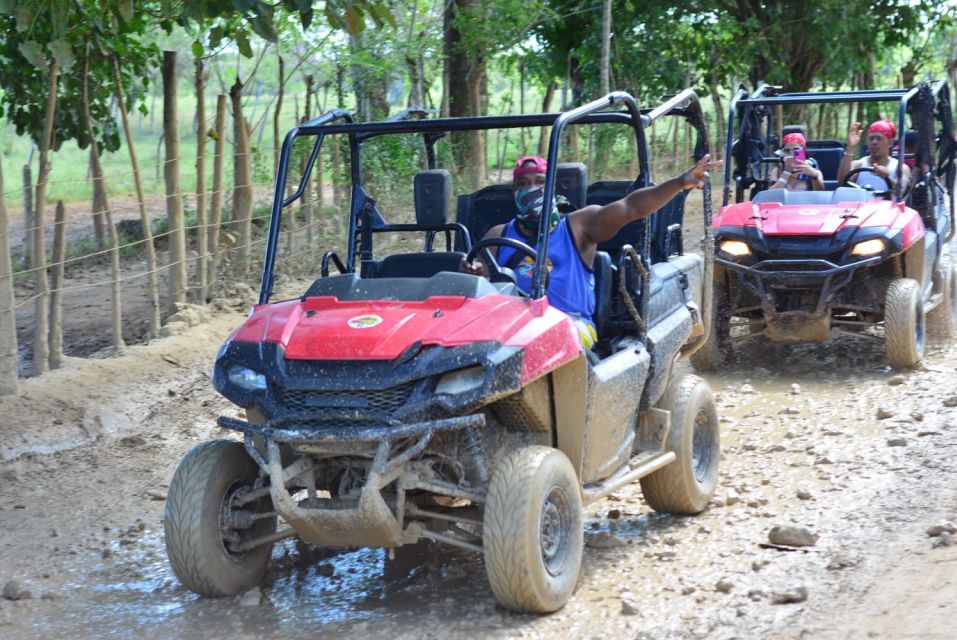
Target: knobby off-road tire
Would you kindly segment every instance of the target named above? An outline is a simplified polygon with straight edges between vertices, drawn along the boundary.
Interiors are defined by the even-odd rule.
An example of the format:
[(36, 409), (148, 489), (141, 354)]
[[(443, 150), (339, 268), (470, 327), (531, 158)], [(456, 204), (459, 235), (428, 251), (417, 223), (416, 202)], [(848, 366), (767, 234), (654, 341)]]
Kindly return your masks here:
[(676, 454), (675, 461), (640, 480), (643, 496), (654, 511), (685, 515), (697, 514), (706, 508), (717, 486), (720, 451), (719, 423), (712, 393), (707, 383), (700, 376), (687, 375), (673, 379), (658, 406), (671, 412), (671, 427), (666, 448)]
[(716, 370), (726, 361), (730, 358), (732, 349), (730, 339), (730, 323), (729, 308), (726, 298), (725, 286), (714, 283), (713, 301), (710, 321), (710, 333), (706, 343), (689, 357), (692, 365), (696, 371), (706, 372)]
[(577, 475), (567, 457), (559, 450), (541, 446), (529, 446), (510, 452), (498, 464), (492, 474), (483, 519), (483, 545), (485, 566), (492, 590), (496, 598), (504, 607), (517, 612), (544, 613), (555, 611), (565, 605), (576, 586), (583, 552), (583, 512), (580, 489)]
[[(199, 595), (216, 597), (237, 595), (259, 583), (270, 559), (272, 544), (265, 544), (243, 553), (233, 553), (226, 548), (222, 520), (228, 509), (229, 498), (238, 490), (252, 485), (258, 474), (258, 466), (246, 453), (241, 443), (225, 440), (216, 440), (197, 445), (186, 454), (177, 467), (168, 491), (164, 519), (167, 554), (175, 574), (186, 587)], [(240, 532), (245, 540), (275, 532), (276, 521), (274, 517), (259, 520), (251, 527)], [(268, 497), (244, 506), (243, 510), (258, 511), (270, 510)]]
[(942, 294), (941, 302), (935, 308), (928, 312), (926, 318), (928, 335), (937, 342), (947, 342), (957, 336), (957, 278), (952, 261), (946, 256), (942, 256), (940, 262), (942, 274), (940, 278), (935, 278), (935, 290)]
[(923, 358), (925, 339), (925, 317), (921, 289), (918, 282), (908, 278), (900, 278), (892, 281), (887, 289), (884, 310), (885, 348), (887, 360), (894, 368), (912, 368)]

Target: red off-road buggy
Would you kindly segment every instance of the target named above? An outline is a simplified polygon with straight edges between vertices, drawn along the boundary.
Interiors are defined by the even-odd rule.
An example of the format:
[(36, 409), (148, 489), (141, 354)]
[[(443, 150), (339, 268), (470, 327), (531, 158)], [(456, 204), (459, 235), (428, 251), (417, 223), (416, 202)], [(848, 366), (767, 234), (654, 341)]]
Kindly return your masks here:
[[(639, 478), (646, 501), (658, 511), (693, 515), (706, 507), (716, 486), (719, 456), (718, 423), (711, 392), (700, 377), (676, 374), (676, 362), (705, 342), (709, 301), (703, 294), (711, 268), (701, 256), (683, 254), (681, 226), (685, 193), (648, 219), (630, 225), (600, 249), (595, 266), (598, 340), (593, 353), (585, 353), (572, 319), (549, 305), (545, 270), (537, 263), (531, 297), (516, 288), (511, 271), (491, 261), (491, 279), (458, 272), (461, 261), (504, 243), (536, 259), (534, 248), (505, 238), (470, 242), (515, 213), (510, 185), (495, 185), (458, 197), (456, 222), (446, 221), (452, 186), (449, 173), (436, 167), (436, 142), (450, 132), (552, 126), (545, 197), (564, 194), (575, 207), (610, 202), (650, 182), (645, 128), (664, 115), (686, 118), (698, 132), (697, 157), (708, 151), (698, 98), (689, 90), (654, 110), (639, 110), (632, 96), (619, 92), (563, 114), (423, 120), (407, 112), (386, 121), (357, 124), (343, 111), (330, 112), (289, 132), (284, 143), (271, 218), (260, 302), (219, 351), (214, 370), (215, 388), (245, 410), (246, 420), (222, 416), (218, 424), (241, 433), (244, 441), (218, 440), (195, 446), (180, 463), (170, 484), (165, 515), (166, 546), (175, 575), (191, 590), (212, 597), (239, 593), (261, 580), (274, 542), (294, 535), (319, 546), (395, 548), (427, 539), (483, 553), (492, 591), (502, 604), (517, 611), (546, 612), (561, 608), (575, 589), (583, 550), (583, 507)], [(285, 197), (292, 144), (301, 135), (315, 138), (305, 175), (311, 171), (324, 138), (344, 135), (351, 150), (352, 193), (345, 259), (327, 251), (320, 276), (300, 298), (271, 303), (281, 215), (304, 192), (305, 176), (293, 195)], [(363, 183), (362, 145), (380, 136), (403, 136), (424, 147), (428, 167), (414, 178), (415, 223), (389, 224)], [(619, 124), (635, 135), (640, 170), (636, 180), (589, 182), (584, 164), (559, 164), (559, 142), (568, 126)], [(423, 251), (382, 256), (376, 252), (377, 237), (398, 232), (425, 234)], [(548, 235), (543, 225), (536, 245), (547, 252)], [(444, 234), (445, 251), (434, 247)]]
[[(729, 116), (728, 151), (723, 206), (714, 221), (716, 255), (712, 339), (691, 358), (696, 367), (705, 370), (715, 368), (730, 354), (733, 339), (761, 333), (773, 342), (787, 344), (822, 342), (841, 332), (880, 340), (871, 329), (881, 327), (888, 362), (898, 368), (914, 367), (924, 354), (925, 333), (944, 340), (957, 334), (957, 287), (949, 242), (954, 233), (954, 160), (956, 148), (948, 88), (944, 81), (895, 90), (779, 94), (765, 85), (749, 97), (742, 88), (734, 98)], [(913, 128), (919, 144), (912, 156), (905, 156), (905, 144), (897, 144), (895, 154), (901, 166), (912, 157), (914, 166), (911, 181), (903, 191), (899, 182), (880, 192), (860, 187), (854, 178), (873, 169), (855, 169), (839, 184), (836, 179), (845, 144), (831, 140), (808, 140), (807, 154), (817, 162), (825, 180), (825, 191), (792, 191), (771, 188), (768, 167), (780, 161), (773, 153), (777, 145), (776, 109), (790, 105), (825, 105), (858, 102), (888, 102), (898, 105), (898, 132)], [(750, 330), (733, 337), (731, 328), (742, 324)], [(736, 203), (729, 203), (732, 185)]]

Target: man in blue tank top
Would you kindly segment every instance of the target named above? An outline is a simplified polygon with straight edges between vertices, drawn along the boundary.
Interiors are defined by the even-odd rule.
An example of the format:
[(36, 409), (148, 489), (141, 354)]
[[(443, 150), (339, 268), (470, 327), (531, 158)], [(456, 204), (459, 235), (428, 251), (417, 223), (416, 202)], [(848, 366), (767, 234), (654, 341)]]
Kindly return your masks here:
[[(534, 248), (540, 219), (546, 207), (551, 230), (548, 246), (548, 297), (550, 305), (566, 313), (576, 321), (585, 348), (591, 348), (597, 338), (592, 318), (595, 307), (595, 282), (592, 268), (598, 244), (612, 238), (624, 225), (653, 213), (683, 190), (702, 187), (709, 178), (708, 172), (722, 162), (710, 162), (707, 154), (688, 171), (661, 184), (637, 190), (618, 200), (603, 206), (589, 205), (562, 217), (555, 202), (545, 207), (543, 192), (547, 168), (547, 160), (538, 156), (526, 156), (519, 159), (513, 172), (513, 189), (517, 211), (514, 219), (508, 223), (492, 227), (483, 238), (504, 237), (520, 241)], [(533, 264), (530, 258), (509, 247), (491, 248), (499, 264), (513, 269), (518, 287), (530, 295)], [(488, 275), (484, 265), (478, 261), (463, 265), (463, 271), (477, 275)]]

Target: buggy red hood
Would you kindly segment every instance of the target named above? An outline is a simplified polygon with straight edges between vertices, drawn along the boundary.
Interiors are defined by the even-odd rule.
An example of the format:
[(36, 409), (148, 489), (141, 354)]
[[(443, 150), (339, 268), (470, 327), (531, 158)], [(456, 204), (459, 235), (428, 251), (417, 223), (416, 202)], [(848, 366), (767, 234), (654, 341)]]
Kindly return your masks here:
[(568, 316), (547, 304), (547, 298), (528, 300), (506, 295), (487, 295), (479, 298), (467, 298), (460, 296), (434, 296), (422, 301), (340, 301), (334, 297), (316, 297), (255, 306), (251, 317), (229, 338), (236, 341), (277, 343), (283, 347), (286, 359), (296, 360), (349, 360), (360, 359), (389, 360), (397, 358), (415, 343), (450, 347), (479, 342), (496, 342), (502, 345), (523, 347), (526, 351), (523, 377), (550, 370), (578, 356), (581, 348), (577, 330)]
[(905, 246), (922, 237), (924, 230), (917, 212), (901, 204), (883, 200), (874, 200), (862, 203), (856, 202), (814, 205), (783, 205), (779, 203), (766, 203), (756, 204), (749, 202), (738, 203), (724, 208), (714, 221), (713, 225), (716, 230), (722, 227), (756, 227), (768, 236), (794, 235), (807, 236), (819, 236), (832, 235), (847, 227), (901, 229), (905, 234)]

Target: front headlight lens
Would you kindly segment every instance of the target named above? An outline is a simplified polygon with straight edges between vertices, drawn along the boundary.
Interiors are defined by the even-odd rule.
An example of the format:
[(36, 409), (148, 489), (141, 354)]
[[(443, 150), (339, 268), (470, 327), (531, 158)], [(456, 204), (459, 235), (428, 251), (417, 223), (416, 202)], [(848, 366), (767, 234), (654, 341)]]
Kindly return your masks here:
[(229, 369), (228, 378), (231, 383), (248, 390), (266, 390), (267, 384), (265, 376), (247, 367), (233, 364)]
[(723, 240), (719, 245), (719, 249), (723, 252), (735, 257), (749, 256), (751, 253), (750, 247), (745, 242), (734, 240)]
[(436, 388), (436, 394), (459, 394), (479, 388), (484, 383), (485, 377), (485, 371), (483, 367), (479, 366), (472, 366), (447, 373), (442, 376), (439, 381)]
[(852, 248), (850, 255), (855, 256), (869, 256), (881, 253), (884, 249), (884, 242), (880, 239), (872, 239), (855, 244)]

